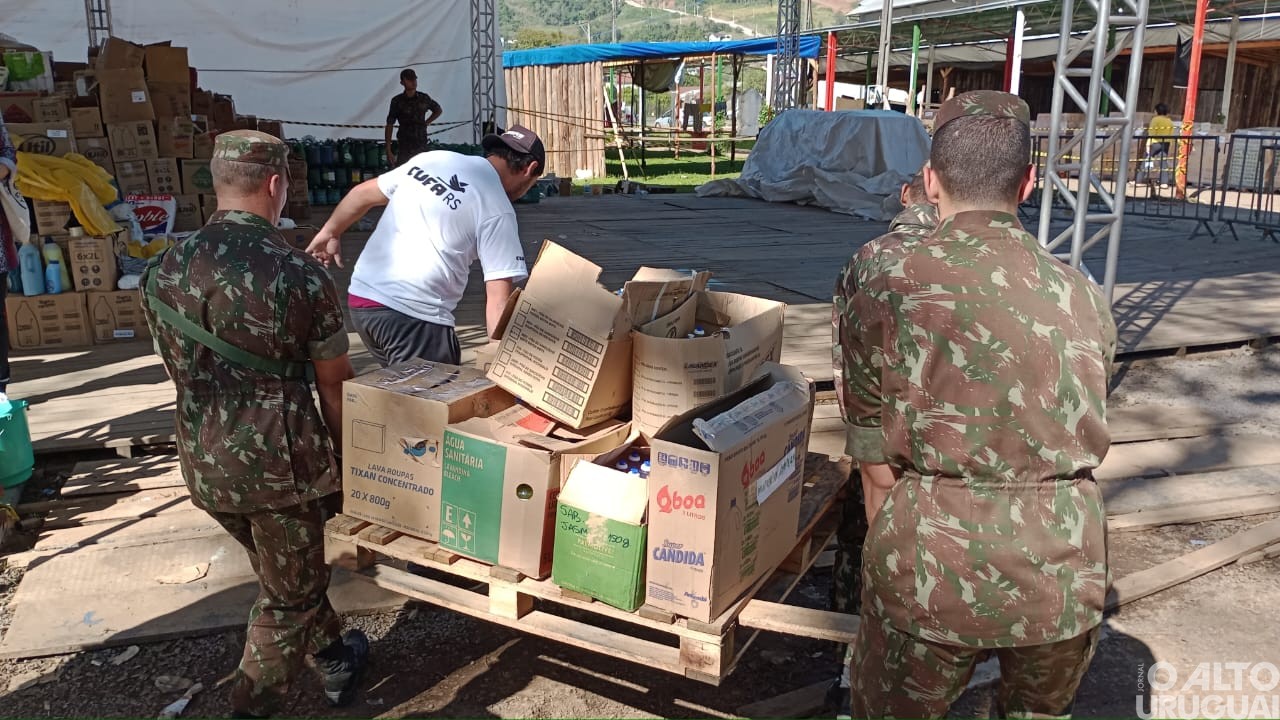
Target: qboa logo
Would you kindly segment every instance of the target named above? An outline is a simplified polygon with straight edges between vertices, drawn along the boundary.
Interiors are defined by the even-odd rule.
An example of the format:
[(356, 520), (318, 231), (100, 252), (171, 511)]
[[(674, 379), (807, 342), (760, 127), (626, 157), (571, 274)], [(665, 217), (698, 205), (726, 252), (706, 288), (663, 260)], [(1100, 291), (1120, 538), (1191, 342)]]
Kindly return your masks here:
[(677, 491), (672, 491), (668, 485), (664, 485), (660, 490), (657, 496), (657, 501), (660, 512), (668, 514), (674, 511), (693, 510), (705, 510), (706, 506), (705, 496), (700, 494), (695, 495), (691, 494), (682, 495)]

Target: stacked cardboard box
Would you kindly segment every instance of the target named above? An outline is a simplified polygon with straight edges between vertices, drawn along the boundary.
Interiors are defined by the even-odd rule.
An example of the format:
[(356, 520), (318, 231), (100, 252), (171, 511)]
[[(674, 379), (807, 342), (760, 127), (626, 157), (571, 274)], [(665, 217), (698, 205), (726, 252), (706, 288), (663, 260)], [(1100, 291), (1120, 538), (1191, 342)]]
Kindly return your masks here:
[(479, 371), (419, 361), (378, 371), (347, 383), (344, 410), (344, 484), (347, 513), (437, 543), (447, 551), (538, 577), (629, 611), (647, 603), (702, 622), (712, 620), (790, 553), (797, 541), (801, 488), (813, 403), (810, 383), (795, 369), (777, 365), (785, 308), (780, 303), (706, 290), (709, 274), (643, 268), (616, 293), (598, 285), (599, 266), (547, 241), (525, 287), (512, 297), (500, 323), (499, 342)]

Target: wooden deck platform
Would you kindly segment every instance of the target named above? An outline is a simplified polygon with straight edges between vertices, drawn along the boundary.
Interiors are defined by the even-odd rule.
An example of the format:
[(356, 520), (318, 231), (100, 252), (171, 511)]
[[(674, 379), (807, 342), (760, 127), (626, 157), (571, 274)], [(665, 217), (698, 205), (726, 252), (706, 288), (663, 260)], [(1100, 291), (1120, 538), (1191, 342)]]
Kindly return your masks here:
[[(856, 249), (885, 230), (885, 225), (811, 208), (740, 199), (655, 195), (553, 198), (536, 205), (519, 205), (520, 231), (531, 264), (543, 239), (552, 239), (603, 266), (601, 281), (617, 288), (641, 265), (714, 271), (713, 289), (754, 294), (788, 303), (783, 359), (823, 382), (830, 379), (830, 294), (838, 271)], [(1149, 353), (1246, 342), (1280, 336), (1280, 245), (1244, 233), (1241, 241), (1193, 236), (1194, 221), (1127, 218), (1120, 257), (1115, 311), (1123, 353)], [(17, 354), (13, 359), (11, 395), (31, 400), (31, 429), (38, 452), (130, 447), (173, 440), (173, 391), (147, 341), (68, 352)], [(466, 362), (473, 347), (483, 344), (483, 286), (477, 270), (456, 314)], [(347, 270), (334, 270), (341, 290), (345, 292), (350, 270), (369, 235), (351, 232), (344, 241)], [(374, 364), (353, 333), (353, 357), (359, 371)], [(1086, 254), (1087, 261), (1100, 275), (1106, 249), (1099, 245)]]

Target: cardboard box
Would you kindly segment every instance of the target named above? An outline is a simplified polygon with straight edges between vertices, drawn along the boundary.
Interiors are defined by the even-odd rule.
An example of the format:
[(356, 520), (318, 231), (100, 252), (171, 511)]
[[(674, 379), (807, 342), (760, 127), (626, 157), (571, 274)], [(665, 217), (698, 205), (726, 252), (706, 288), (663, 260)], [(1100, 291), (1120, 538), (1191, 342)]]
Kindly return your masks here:
[(138, 289), (109, 292), (87, 292), (88, 311), (93, 330), (94, 339), (97, 344), (107, 344), (151, 337), (142, 309), (142, 293)]
[(163, 118), (157, 121), (157, 141), (159, 152), (162, 157), (169, 157), (183, 159), (192, 159), (194, 155), (194, 148), (195, 128), (190, 118), (182, 115), (181, 117)]
[(300, 226), (292, 229), (279, 231), (289, 243), (292, 247), (305, 250), (318, 232), (318, 227)]
[(38, 98), (33, 104), (33, 109), (36, 123), (56, 123), (69, 120), (70, 116), (68, 112), (67, 99), (59, 95)]
[(0, 94), (0, 116), (6, 124), (23, 123), (35, 123), (35, 114), (34, 104), (40, 97), (39, 93), (31, 92), (5, 92)]
[(115, 37), (108, 37), (100, 47), (95, 65), (96, 70), (143, 68), (146, 52), (143, 46)]
[(58, 235), (67, 233), (66, 226), (72, 216), (72, 209), (68, 203), (52, 201), (32, 200), (31, 204), (33, 208), (36, 220), (36, 231), (41, 235)]
[(442, 444), (447, 424), (490, 415), (512, 406), (514, 400), (476, 370), (423, 361), (412, 361), (367, 374), (344, 383), (343, 436), (344, 513), (429, 540), (438, 539), (439, 504), (442, 468)]
[(566, 474), (574, 461), (618, 448), (626, 442), (631, 429), (629, 423), (613, 421), (580, 432), (568, 431), (527, 407), (519, 405), (487, 419), (476, 418), (448, 426), (444, 434), (439, 544), (444, 548), (481, 561), (503, 566), (539, 579), (551, 572), (556, 500)]
[(184, 47), (175, 47), (164, 44), (148, 45), (145, 49), (145, 71), (147, 79), (151, 81), (181, 83), (185, 85), (190, 83), (188, 49)]
[(77, 150), (72, 127), (70, 121), (52, 123), (5, 124), (11, 140), (18, 151), (60, 157)]
[(124, 161), (146, 160), (159, 158), (157, 141), (151, 121), (135, 121), (123, 123), (108, 123), (107, 128), (113, 160), (117, 163)]
[(156, 118), (181, 117), (189, 118), (192, 114), (190, 88), (187, 83), (149, 81), (147, 82)]
[[(639, 430), (650, 435), (672, 418), (694, 407), (738, 389), (763, 362), (780, 360), (786, 304), (739, 294), (700, 291), (671, 313), (642, 327), (634, 335), (632, 417)], [(703, 329), (707, 336), (695, 339), (685, 339), (696, 329)]]
[(175, 199), (177, 204), (174, 232), (179, 233), (197, 230), (204, 224), (198, 195), (176, 195)]
[(101, 293), (115, 291), (118, 278), (118, 266), (112, 238), (94, 237), (73, 237), (68, 244), (68, 263), (76, 292), (93, 291)]
[(193, 89), (192, 94), (192, 110), (194, 115), (208, 116), (212, 114), (213, 106), (213, 93), (207, 90), (197, 89)]
[(112, 158), (110, 142), (106, 137), (87, 138), (77, 137), (76, 142), (78, 152), (113, 176), (116, 176), (116, 168)]
[[(711, 622), (760, 578), (780, 564), (796, 545), (805, 456), (813, 408), (812, 393), (803, 375), (796, 369), (771, 363), (761, 366), (763, 375), (738, 391), (679, 416), (662, 428), (652, 442), (652, 470), (649, 480), (649, 518), (646, 603), (703, 622)], [(740, 427), (730, 427), (718, 437), (718, 451), (711, 450), (694, 432), (694, 419), (710, 419), (735, 410)], [(765, 409), (739, 406), (745, 401), (768, 392), (772, 401)]]
[(138, 69), (98, 70), (99, 96), (102, 117), (106, 124), (154, 120), (155, 114), (150, 93), (142, 71)]
[(148, 174), (151, 193), (158, 194), (176, 195), (181, 194), (181, 177), (178, 160), (173, 158), (161, 158), (147, 161)]
[(213, 180), (210, 170), (210, 160), (180, 160), (182, 176), (182, 194), (214, 194)]
[(589, 462), (575, 463), (558, 498), (552, 569), (552, 581), (560, 587), (584, 594), (626, 611), (634, 611), (644, 603), (646, 558), (646, 512), (648, 505), (648, 480), (637, 475), (619, 472), (611, 467), (612, 461), (628, 450), (629, 446)]
[(283, 125), (280, 121), (274, 120), (267, 120), (259, 119), (257, 123), (258, 130), (267, 134), (272, 135), (283, 140), (285, 136)]
[(72, 107), (69, 112), (75, 138), (96, 138), (105, 137), (105, 126), (102, 121), (100, 109), (96, 106), (90, 107)]
[(5, 302), (11, 348), (20, 350), (49, 348), (68, 349), (92, 345), (92, 333), (86, 311), (85, 294), (66, 292), (60, 294), (29, 297), (20, 295), (8, 297)]
[(143, 160), (129, 160), (115, 162), (116, 171), (115, 178), (122, 197), (131, 194), (149, 194), (150, 182), (147, 167), (147, 162)]
[(213, 125), (213, 129), (224, 131), (234, 129), (236, 121), (236, 113), (233, 99), (228, 95), (214, 94), (209, 120)]
[(211, 159), (213, 155), (214, 141), (214, 133), (197, 133), (194, 138), (193, 143), (193, 155), (194, 159)]
[(561, 422), (576, 428), (597, 424), (615, 416), (631, 399), (631, 328), (643, 311), (660, 315), (677, 306), (699, 282), (705, 283), (706, 275), (691, 276), (644, 268), (625, 287), (621, 296), (597, 284), (601, 267), (547, 240), (524, 288), (510, 299), (499, 331), (500, 345), (490, 375), (500, 386)]

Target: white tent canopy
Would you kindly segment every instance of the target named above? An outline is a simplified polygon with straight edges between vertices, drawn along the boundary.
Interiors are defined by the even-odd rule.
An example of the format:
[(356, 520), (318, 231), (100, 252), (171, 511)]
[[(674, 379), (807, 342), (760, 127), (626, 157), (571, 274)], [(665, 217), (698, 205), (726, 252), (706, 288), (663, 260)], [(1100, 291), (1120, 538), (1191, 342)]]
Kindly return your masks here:
[[(204, 88), (234, 96), (238, 113), (279, 120), (347, 125), (383, 125), (391, 97), (400, 91), (397, 74), (404, 67), (416, 68), (420, 88), (443, 105), (440, 127), (464, 123), (435, 137), (445, 142), (472, 142), (471, 25), (467, 4), (449, 0), (365, 0), (355, 3), (332, 0), (182, 0), (112, 0), (112, 22), (114, 35), (139, 43), (170, 41), (190, 49), (189, 57)], [(83, 0), (0, 0), (4, 31), (20, 41), (53, 52), (55, 61), (85, 62), (87, 38)], [(285, 132), (292, 137), (382, 136), (381, 130), (288, 124)], [(506, 93), (500, 84), (496, 92), (500, 102)], [(501, 67), (494, 68), (501, 84)], [(506, 121), (500, 110), (498, 124)]]

